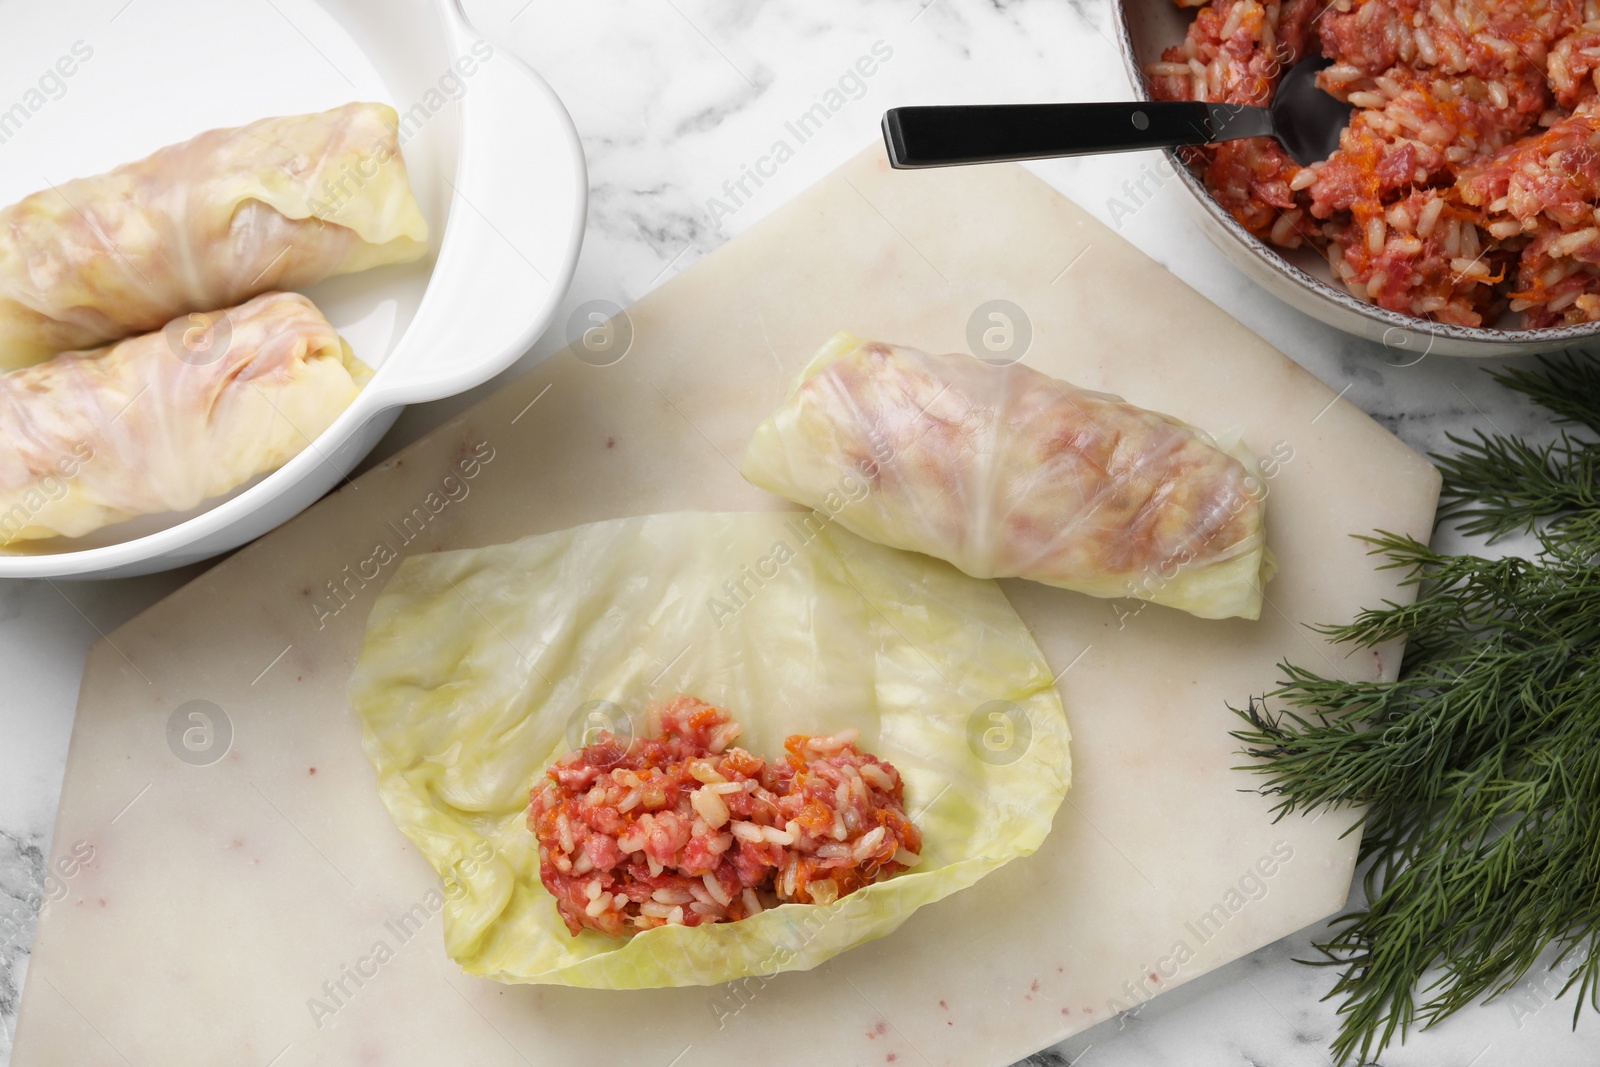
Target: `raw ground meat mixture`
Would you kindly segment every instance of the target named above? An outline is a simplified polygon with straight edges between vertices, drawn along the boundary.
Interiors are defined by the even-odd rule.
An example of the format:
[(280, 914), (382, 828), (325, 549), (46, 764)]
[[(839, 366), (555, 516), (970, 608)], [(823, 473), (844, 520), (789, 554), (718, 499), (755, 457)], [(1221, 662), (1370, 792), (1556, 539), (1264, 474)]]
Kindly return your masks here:
[(786, 902), (825, 904), (918, 863), (922, 835), (904, 814), (902, 780), (893, 766), (856, 749), (854, 729), (823, 737), (789, 736), (786, 761), (772, 764), (731, 744), (741, 731), (724, 710), (684, 695), (650, 709), (650, 736), (625, 743), (608, 733), (557, 761), (530, 795), (529, 825), (539, 842), (541, 879), (572, 934), (591, 928), (613, 936), (670, 924), (693, 925), (737, 920)]
[(1217, 0), (1178, 2), (1199, 8), (1182, 45), (1170, 48), (1147, 71), (1155, 99), (1268, 104), (1281, 74), (1305, 55), (1322, 54), (1333, 62), (1317, 76), (1321, 87), (1357, 108), (1336, 152), (1324, 162), (1301, 168), (1270, 137), (1236, 141), (1196, 150), (1188, 159), (1217, 200), (1254, 234), (1284, 248), (1311, 246), (1325, 253), (1336, 276), (1356, 295), (1385, 308), (1462, 326), (1493, 326), (1507, 311), (1524, 312), (1529, 329), (1600, 321), (1600, 0)]

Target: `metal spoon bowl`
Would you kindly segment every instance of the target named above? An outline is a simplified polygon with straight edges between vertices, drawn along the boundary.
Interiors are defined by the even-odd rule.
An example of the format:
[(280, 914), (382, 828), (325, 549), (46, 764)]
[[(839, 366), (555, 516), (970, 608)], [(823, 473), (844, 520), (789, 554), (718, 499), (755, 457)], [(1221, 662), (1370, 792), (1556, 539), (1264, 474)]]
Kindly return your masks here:
[(1353, 108), (1316, 87), (1314, 75), (1331, 61), (1321, 56), (1304, 58), (1285, 73), (1269, 107), (1187, 101), (924, 106), (898, 107), (884, 113), (883, 131), (892, 167), (910, 169), (1210, 144), (1247, 137), (1273, 136), (1301, 166), (1325, 159), (1335, 150)]

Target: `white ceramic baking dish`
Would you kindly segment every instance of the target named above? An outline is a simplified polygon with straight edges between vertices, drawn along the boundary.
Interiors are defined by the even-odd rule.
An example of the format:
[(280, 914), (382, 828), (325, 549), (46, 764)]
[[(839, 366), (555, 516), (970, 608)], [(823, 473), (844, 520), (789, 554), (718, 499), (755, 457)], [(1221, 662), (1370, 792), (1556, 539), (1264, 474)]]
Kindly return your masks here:
[[(316, 111), (354, 100), (381, 100), (402, 112), (403, 156), (430, 229), (433, 253), (422, 262), (330, 280), (306, 291), (376, 374), (336, 423), (284, 467), (188, 514), (147, 517), (88, 535), (0, 552), (0, 577), (127, 576), (176, 567), (234, 548), (285, 521), (341, 482), (391, 425), (404, 405), (440, 398), (478, 385), (514, 362), (548, 325), (571, 279), (584, 227), (587, 185), (581, 145), (562, 103), (538, 74), (473, 30), (456, 0), (276, 0), (241, 5), (182, 0), (118, 0), (112, 3), (8, 4), (0, 12), (0, 111), (20, 101), (27, 115), (0, 132), (0, 204), (10, 203), (51, 182), (94, 174), (210, 128), (238, 125), (261, 117)], [(71, 77), (48, 76), (62, 56), (73, 56)]]

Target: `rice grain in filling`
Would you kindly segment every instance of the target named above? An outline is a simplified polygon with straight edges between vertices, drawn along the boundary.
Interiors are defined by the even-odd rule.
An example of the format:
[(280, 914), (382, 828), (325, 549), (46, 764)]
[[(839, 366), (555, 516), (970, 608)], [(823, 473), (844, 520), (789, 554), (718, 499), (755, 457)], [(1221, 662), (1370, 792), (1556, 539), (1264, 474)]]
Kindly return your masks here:
[(671, 924), (690, 926), (737, 920), (785, 902), (826, 904), (918, 863), (922, 835), (904, 813), (902, 780), (892, 765), (856, 749), (854, 729), (823, 737), (789, 736), (783, 763), (771, 763), (732, 744), (741, 731), (723, 710), (686, 695), (651, 708), (649, 736), (624, 742), (608, 733), (557, 761), (531, 793), (527, 825), (538, 838), (541, 876), (571, 934), (590, 928), (614, 936)]

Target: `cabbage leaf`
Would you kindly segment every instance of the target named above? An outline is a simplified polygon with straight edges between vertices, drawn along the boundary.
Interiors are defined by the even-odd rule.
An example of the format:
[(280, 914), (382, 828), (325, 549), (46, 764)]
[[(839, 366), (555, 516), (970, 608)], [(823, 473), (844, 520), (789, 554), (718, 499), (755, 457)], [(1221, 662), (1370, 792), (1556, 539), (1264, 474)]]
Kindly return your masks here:
[[(606, 521), (492, 547), (415, 556), (405, 561), (374, 607), (349, 691), (388, 812), (443, 878), (445, 949), (469, 973), (502, 981), (617, 989), (712, 984), (744, 976), (810, 968), (849, 948), (891, 932), (917, 908), (971, 885), (988, 872), (1039, 847), (1069, 784), (1068, 726), (1049, 666), (996, 583), (970, 578), (944, 562), (870, 543), (807, 511), (737, 514), (679, 513)], [(528, 793), (552, 761), (583, 742), (592, 726), (643, 727), (646, 704), (685, 692), (725, 708), (746, 728), (738, 744), (768, 758), (780, 757), (784, 736), (860, 728), (860, 747), (896, 765), (905, 781), (906, 808), (925, 836), (919, 865), (827, 905), (786, 904), (733, 923), (661, 927), (618, 940), (591, 930), (570, 936), (538, 877), (537, 843), (524, 824)]]

